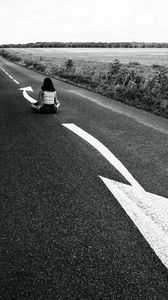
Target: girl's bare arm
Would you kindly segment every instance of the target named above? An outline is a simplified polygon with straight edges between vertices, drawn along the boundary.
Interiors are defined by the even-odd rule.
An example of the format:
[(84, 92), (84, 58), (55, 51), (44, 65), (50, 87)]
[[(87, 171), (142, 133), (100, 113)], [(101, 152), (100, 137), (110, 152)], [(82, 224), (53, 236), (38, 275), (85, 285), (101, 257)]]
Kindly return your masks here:
[(54, 100), (55, 104), (58, 104), (59, 102), (57, 96), (57, 92), (55, 90), (54, 95)]
[(40, 90), (38, 100), (38, 104), (42, 104), (43, 97), (43, 93), (42, 90)]

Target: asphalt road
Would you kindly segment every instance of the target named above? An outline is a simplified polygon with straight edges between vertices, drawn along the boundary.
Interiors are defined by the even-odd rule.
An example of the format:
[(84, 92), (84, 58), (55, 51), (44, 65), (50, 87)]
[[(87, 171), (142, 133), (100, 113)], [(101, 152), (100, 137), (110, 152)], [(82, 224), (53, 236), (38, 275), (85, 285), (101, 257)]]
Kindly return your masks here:
[(28, 86), (32, 86), (34, 92), (29, 92), (30, 97), (37, 98), (44, 76), (0, 58), (0, 66), (20, 84), (15, 83), (6, 73), (0, 69), (0, 239), (0, 299), (115, 299), (149, 299), (168, 300), (168, 271), (133, 222), (128, 216), (115, 198), (100, 179), (99, 175), (122, 183), (129, 184), (125, 178), (93, 147), (61, 124), (73, 123), (90, 134), (106, 146), (124, 165), (146, 191), (168, 198), (167, 180), (168, 176), (168, 121), (98, 95), (63, 82), (53, 79), (61, 104), (61, 109), (57, 115), (42, 115), (31, 112), (30, 103), (23, 97), (23, 93), (18, 89)]

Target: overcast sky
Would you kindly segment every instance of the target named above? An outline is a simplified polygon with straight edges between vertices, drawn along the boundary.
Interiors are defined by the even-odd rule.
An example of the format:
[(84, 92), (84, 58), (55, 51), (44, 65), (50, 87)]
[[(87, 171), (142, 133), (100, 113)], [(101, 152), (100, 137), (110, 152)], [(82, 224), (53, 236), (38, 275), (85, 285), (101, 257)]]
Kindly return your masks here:
[(21, 43), (43, 41), (70, 41), (74, 42), (77, 41), (114, 42), (121, 41), (168, 42), (168, 0), (82, 0), (7, 0), (1, 0), (0, 9), (0, 44), (7, 43)]

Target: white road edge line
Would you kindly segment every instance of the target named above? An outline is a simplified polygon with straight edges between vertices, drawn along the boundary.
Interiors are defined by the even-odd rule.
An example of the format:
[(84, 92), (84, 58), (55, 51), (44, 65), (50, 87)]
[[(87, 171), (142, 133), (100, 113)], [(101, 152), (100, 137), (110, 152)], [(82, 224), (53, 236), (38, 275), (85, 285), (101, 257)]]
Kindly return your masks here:
[(7, 72), (0, 66), (0, 68), (3, 72), (4, 70), (4, 73), (10, 77), (16, 84), (21, 84), (16, 80)]
[(17, 80), (13, 79), (13, 80), (16, 84), (20, 84)]
[(110, 152), (108, 148), (104, 146), (104, 145), (91, 135), (89, 134), (85, 131), (74, 124), (73, 123), (69, 123), (65, 124), (61, 124), (82, 138), (95, 148), (98, 151), (110, 162), (110, 164), (114, 166), (123, 176), (131, 185), (138, 188), (139, 190), (144, 191), (144, 190), (141, 186), (134, 178), (122, 163)]

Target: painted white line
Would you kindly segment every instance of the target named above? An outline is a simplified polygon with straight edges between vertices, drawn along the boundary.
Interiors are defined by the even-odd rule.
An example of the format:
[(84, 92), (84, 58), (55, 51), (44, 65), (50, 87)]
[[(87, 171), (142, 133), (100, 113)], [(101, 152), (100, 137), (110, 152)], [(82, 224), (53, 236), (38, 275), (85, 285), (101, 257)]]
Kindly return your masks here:
[(33, 103), (37, 103), (37, 100), (36, 100), (28, 95), (27, 92), (28, 91), (33, 91), (33, 88), (32, 90), (31, 86), (27, 87), (18, 89), (23, 91), (23, 95), (29, 102)]
[(18, 84), (20, 83), (16, 80), (7, 72), (0, 66), (0, 68), (4, 73), (5, 71), (5, 74), (9, 76), (16, 84)]
[(13, 79), (13, 80), (16, 84), (20, 84), (19, 83), (17, 80)]
[(141, 233), (145, 238), (164, 265), (168, 268), (168, 224), (167, 220), (168, 212), (168, 199), (163, 197), (146, 192), (145, 191), (140, 193), (136, 188), (122, 183), (116, 182), (112, 180), (99, 176), (108, 188), (118, 201), (122, 207), (138, 228)]
[(141, 190), (144, 190), (140, 185), (134, 178), (121, 162), (109, 151), (109, 149), (104, 146), (104, 145), (91, 135), (74, 124), (72, 123), (68, 124), (61, 124), (82, 138), (95, 148), (98, 151), (110, 162), (110, 164), (114, 166), (123, 176), (131, 185), (136, 187)]

